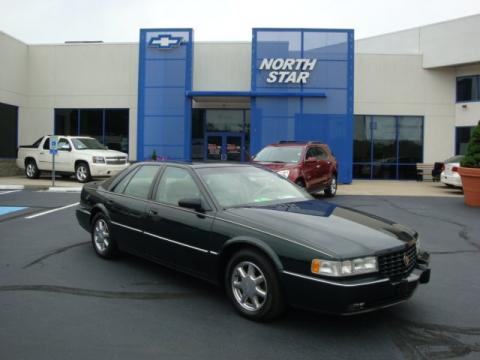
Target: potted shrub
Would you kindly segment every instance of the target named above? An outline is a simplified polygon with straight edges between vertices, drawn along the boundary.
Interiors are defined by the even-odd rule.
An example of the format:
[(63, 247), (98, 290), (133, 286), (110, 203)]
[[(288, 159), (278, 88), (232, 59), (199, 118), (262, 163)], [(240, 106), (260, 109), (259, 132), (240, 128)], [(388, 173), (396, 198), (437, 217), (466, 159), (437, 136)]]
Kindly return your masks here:
[(465, 203), (470, 206), (480, 207), (480, 120), (478, 124), (474, 129), (467, 148), (467, 152), (460, 165), (461, 165), (458, 171), (462, 179)]

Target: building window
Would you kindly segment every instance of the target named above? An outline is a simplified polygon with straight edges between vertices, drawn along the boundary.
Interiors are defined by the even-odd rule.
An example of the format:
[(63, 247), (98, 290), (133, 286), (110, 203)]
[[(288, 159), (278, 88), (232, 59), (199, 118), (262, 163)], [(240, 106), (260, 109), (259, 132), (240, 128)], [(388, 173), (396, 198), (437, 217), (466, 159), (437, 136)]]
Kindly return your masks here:
[(16, 158), (17, 154), (17, 145), (18, 113), (18, 107), (1, 103), (0, 104), (0, 158)]
[(77, 136), (77, 135), (94, 137), (110, 149), (116, 150), (128, 153), (129, 115), (129, 109), (55, 109), (55, 134)]
[(354, 138), (354, 156), (353, 173), (355, 178), (378, 179), (416, 179), (416, 163), (423, 162), (423, 118), (415, 116), (374, 116), (356, 115), (355, 119)]
[(465, 155), (466, 153), (468, 144), (474, 128), (473, 126), (465, 126), (463, 127), (456, 127), (456, 147), (455, 152), (456, 150), (456, 155)]
[(457, 78), (457, 92), (456, 90), (457, 98), (457, 102), (474, 101), (480, 101), (480, 75), (476, 75), (474, 76), (469, 76), (461, 77)]

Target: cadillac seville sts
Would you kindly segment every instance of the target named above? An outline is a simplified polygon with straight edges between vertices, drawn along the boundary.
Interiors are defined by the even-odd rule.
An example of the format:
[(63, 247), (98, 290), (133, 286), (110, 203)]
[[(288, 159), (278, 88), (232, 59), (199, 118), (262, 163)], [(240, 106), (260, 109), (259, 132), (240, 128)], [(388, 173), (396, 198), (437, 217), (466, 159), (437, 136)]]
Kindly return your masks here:
[(251, 165), (231, 164), (164, 163), (138, 163), (106, 181), (90, 183), (83, 187), (80, 205), (76, 213), (80, 225), (91, 234), (93, 249), (101, 258), (111, 258), (119, 251), (128, 252), (185, 272), (223, 286), (235, 309), (248, 319), (264, 321), (271, 320), (281, 315), (288, 305), (337, 314), (354, 314), (394, 305), (410, 298), (419, 284), (429, 282), (428, 254), (419, 249), (418, 233), (405, 226), (371, 215), (315, 199), (300, 187), (274, 172)]

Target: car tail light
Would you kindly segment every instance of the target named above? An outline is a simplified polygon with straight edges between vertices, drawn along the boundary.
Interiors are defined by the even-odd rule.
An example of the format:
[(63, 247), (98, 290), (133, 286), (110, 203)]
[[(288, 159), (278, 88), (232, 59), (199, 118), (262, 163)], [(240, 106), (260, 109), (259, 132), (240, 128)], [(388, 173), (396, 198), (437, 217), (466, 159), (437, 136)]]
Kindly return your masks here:
[(453, 172), (458, 172), (458, 166), (453, 166), (451, 170)]

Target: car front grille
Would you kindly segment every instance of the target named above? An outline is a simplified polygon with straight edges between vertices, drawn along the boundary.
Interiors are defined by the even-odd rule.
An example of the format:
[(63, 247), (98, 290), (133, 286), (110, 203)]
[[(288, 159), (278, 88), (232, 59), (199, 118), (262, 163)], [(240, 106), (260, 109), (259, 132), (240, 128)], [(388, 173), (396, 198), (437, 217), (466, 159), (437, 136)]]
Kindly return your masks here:
[(126, 157), (107, 157), (106, 159), (106, 163), (110, 165), (121, 165), (126, 164), (127, 160)]
[(400, 251), (379, 256), (378, 259), (379, 271), (381, 275), (387, 276), (392, 279), (399, 279), (408, 276), (413, 270), (416, 264), (417, 260), (416, 245), (412, 245), (412, 246)]

